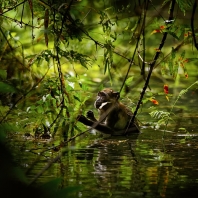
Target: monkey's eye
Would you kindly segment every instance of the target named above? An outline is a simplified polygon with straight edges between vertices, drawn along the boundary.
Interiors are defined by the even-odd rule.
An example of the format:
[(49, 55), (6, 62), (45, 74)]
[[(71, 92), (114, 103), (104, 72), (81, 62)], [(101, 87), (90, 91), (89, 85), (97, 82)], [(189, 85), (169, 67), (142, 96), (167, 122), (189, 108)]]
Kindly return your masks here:
[(97, 96), (97, 100), (105, 102), (106, 100), (106, 96)]

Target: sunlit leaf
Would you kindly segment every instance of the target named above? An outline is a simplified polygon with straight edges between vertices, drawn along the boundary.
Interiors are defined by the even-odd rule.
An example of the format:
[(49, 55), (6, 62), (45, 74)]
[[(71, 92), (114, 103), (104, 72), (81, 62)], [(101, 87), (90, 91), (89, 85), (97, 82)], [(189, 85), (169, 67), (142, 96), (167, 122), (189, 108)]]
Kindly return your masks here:
[(152, 98), (150, 100), (153, 104), (158, 105), (160, 103), (158, 101)]
[(179, 129), (178, 127), (178, 131), (182, 131), (186, 132), (186, 128), (184, 128), (180, 127)]
[(169, 102), (169, 98), (168, 95), (166, 95), (166, 98)]
[(184, 138), (180, 140), (181, 145), (182, 144), (186, 143), (186, 142), (185, 138)]
[(133, 76), (132, 76), (128, 78), (125, 83), (127, 84), (125, 85), (131, 85), (131, 83), (133, 80)]

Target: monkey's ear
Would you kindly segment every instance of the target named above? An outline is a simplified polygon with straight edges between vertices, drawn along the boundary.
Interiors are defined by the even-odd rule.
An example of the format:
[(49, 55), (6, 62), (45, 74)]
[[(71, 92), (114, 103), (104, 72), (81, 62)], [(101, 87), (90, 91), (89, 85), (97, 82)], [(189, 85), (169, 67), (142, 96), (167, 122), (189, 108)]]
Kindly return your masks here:
[(118, 92), (113, 92), (113, 96), (117, 99), (121, 98), (120, 97), (120, 93)]

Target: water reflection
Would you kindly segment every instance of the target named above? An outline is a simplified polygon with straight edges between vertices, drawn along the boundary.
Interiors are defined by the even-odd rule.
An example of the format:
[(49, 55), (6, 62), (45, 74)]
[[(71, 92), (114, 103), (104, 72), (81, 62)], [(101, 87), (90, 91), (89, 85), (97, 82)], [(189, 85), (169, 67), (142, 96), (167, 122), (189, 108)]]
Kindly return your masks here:
[[(163, 131), (144, 128), (138, 137), (120, 137), (99, 139), (94, 137), (88, 143), (79, 146), (80, 141), (73, 142), (66, 147), (61, 158), (48, 169), (44, 173), (37, 181), (42, 183), (52, 178), (62, 178), (61, 187), (76, 186), (83, 186), (82, 190), (75, 193), (75, 197), (95, 197), (99, 198), (110, 197), (122, 198), (129, 197), (150, 197), (159, 198), (157, 197), (176, 198), (197, 197), (198, 191), (198, 138), (197, 134), (191, 132), (197, 129), (192, 124), (190, 134), (185, 131), (171, 132), (167, 132), (164, 140), (162, 141)], [(38, 157), (33, 152), (29, 153), (24, 143), (23, 149), (27, 155), (22, 154), (23, 158), (19, 159), (21, 164), (26, 164), (30, 169), (30, 165), (35, 164), (30, 170), (28, 174), (31, 179), (43, 169), (51, 158), (54, 158), (60, 151), (53, 153), (50, 151)], [(48, 149), (48, 144), (40, 143), (39, 148), (43, 148), (44, 144)], [(37, 146), (35, 145), (35, 151), (37, 151)], [(34, 146), (30, 145), (31, 149)]]
[[(134, 150), (136, 142), (136, 138), (130, 137), (131, 138), (113, 139), (111, 138), (103, 140), (98, 141), (92, 145), (88, 149), (89, 153), (84, 152), (82, 155), (82, 149), (80, 153), (77, 150), (77, 158), (80, 159), (85, 159), (92, 160), (92, 170), (90, 176), (94, 177), (94, 183), (89, 183), (89, 192), (83, 191), (85, 192), (81, 194), (85, 197), (92, 195), (99, 197), (106, 197), (110, 196), (122, 197), (128, 195), (132, 195), (140, 196), (144, 194), (140, 191), (138, 191), (138, 186), (140, 186), (142, 182), (140, 176), (138, 169), (138, 160), (135, 155)], [(94, 190), (92, 193), (92, 188)], [(92, 152), (89, 151), (92, 150)]]
[[(80, 197), (171, 197), (197, 197), (198, 190), (196, 188), (198, 180), (198, 167), (197, 162), (198, 158), (197, 145), (197, 138), (195, 135), (194, 137), (181, 144), (182, 137), (176, 135), (172, 135), (164, 143), (161, 138), (163, 133), (159, 134), (160, 139), (156, 139), (156, 133), (154, 138), (150, 135), (154, 132), (145, 130), (137, 140), (132, 138), (113, 139), (111, 138), (97, 141), (88, 147), (88, 148), (76, 150), (73, 155), (76, 160), (75, 162), (76, 170), (78, 177), (74, 173), (73, 177), (67, 175), (71, 179), (68, 185), (81, 184), (84, 188), (80, 193)], [(68, 177), (64, 179), (68, 181)], [(154, 131), (159, 133), (159, 131)]]

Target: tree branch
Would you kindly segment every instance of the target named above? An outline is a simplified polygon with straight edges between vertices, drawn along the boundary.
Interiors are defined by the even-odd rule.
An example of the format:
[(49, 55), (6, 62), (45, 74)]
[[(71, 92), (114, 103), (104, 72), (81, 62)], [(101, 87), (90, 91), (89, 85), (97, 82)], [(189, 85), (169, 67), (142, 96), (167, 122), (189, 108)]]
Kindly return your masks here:
[[(140, 98), (137, 105), (132, 118), (130, 122), (131, 123), (133, 123), (135, 120), (135, 118), (142, 102), (142, 100), (146, 91), (147, 87), (148, 87), (151, 75), (156, 62), (159, 57), (159, 56), (164, 45), (168, 34), (168, 32), (165, 32), (163, 36), (162, 40), (158, 48), (160, 50), (158, 51), (157, 51), (152, 62), (150, 63), (150, 67), (148, 75), (146, 79), (145, 84), (143, 88), (141, 93)], [(172, 0), (171, 5), (169, 19), (167, 20), (173, 20), (173, 15), (175, 3), (175, 0)], [(127, 129), (126, 132), (124, 133), (127, 133)]]
[(145, 28), (146, 12), (148, 8), (148, 0), (147, 0), (145, 4), (145, 8), (144, 12), (145, 11), (143, 19), (142, 18), (141, 15), (138, 21), (138, 24), (140, 24), (141, 20), (143, 20), (143, 22), (141, 26), (141, 27), (137, 40), (135, 48), (131, 59), (130, 62), (127, 72), (125, 76), (124, 80), (120, 89), (120, 93), (121, 92), (123, 88), (129, 74), (131, 68), (134, 62), (134, 58), (138, 47), (141, 36), (142, 33), (144, 28)]
[(198, 44), (196, 40), (196, 37), (194, 27), (194, 17), (197, 6), (197, 2), (198, 0), (195, 0), (194, 3), (192, 12), (191, 21), (192, 36), (193, 38), (194, 44), (197, 50), (198, 50)]

